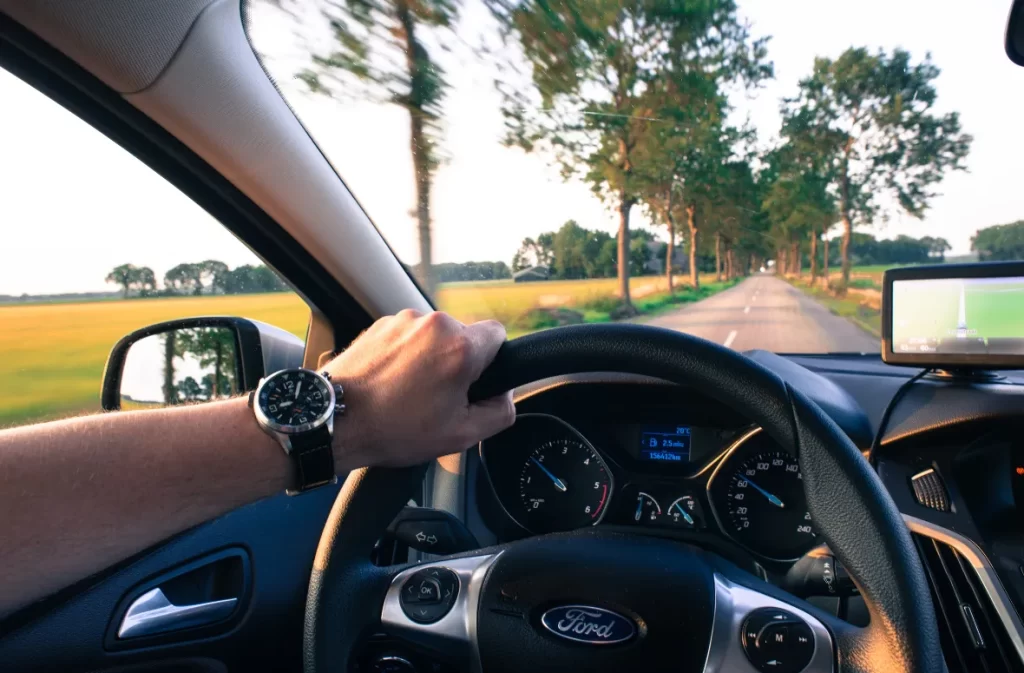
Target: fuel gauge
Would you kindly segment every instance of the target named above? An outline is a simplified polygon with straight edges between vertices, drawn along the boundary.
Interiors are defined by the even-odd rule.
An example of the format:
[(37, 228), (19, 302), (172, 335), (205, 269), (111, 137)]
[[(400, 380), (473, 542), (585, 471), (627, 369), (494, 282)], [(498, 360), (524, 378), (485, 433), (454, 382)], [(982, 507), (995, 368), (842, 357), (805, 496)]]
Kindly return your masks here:
[(675, 500), (670, 506), (667, 514), (668, 518), (668, 522), (677, 527), (687, 529), (703, 528), (703, 518), (701, 509), (699, 503), (692, 496), (686, 495)]
[(662, 510), (659, 504), (655, 498), (647, 493), (640, 491), (637, 497), (634, 519), (635, 523), (648, 524), (652, 524), (657, 522), (662, 514)]

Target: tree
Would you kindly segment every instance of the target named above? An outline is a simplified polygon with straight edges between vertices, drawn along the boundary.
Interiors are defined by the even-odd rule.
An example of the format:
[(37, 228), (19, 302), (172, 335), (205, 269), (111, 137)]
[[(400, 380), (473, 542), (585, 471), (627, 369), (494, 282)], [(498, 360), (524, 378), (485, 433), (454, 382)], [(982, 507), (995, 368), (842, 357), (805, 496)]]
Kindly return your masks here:
[(978, 230), (971, 240), (971, 249), (977, 251), (982, 261), (1015, 261), (1024, 259), (1024, 219), (1012, 223), (992, 226)]
[[(765, 191), (761, 208), (769, 222), (771, 235), (777, 247), (788, 246), (788, 254), (776, 256), (784, 265), (795, 267), (796, 273), (800, 274), (801, 241), (808, 240), (812, 285), (818, 277), (817, 256), (817, 244), (819, 237), (838, 219), (834, 201), (828, 191), (830, 174), (814, 154), (802, 154), (791, 144), (786, 144), (770, 154), (764, 174)], [(779, 273), (784, 274), (791, 269), (780, 268)]]
[(951, 245), (945, 238), (926, 236), (920, 239), (920, 242), (927, 247), (928, 251), (929, 257), (937, 259), (939, 261), (945, 261), (945, 253), (952, 249)]
[(937, 97), (934, 82), (940, 72), (927, 55), (921, 63), (913, 64), (909, 53), (898, 48), (890, 55), (881, 50), (872, 54), (865, 48), (850, 48), (836, 59), (816, 58), (811, 75), (800, 82), (798, 96), (784, 101), (784, 133), (800, 151), (817, 156), (829, 170), (843, 228), (841, 254), (844, 290), (850, 279), (850, 241), (856, 224), (871, 222), (880, 209), (879, 198), (891, 197), (911, 216), (921, 218), (934, 194), (933, 188), (948, 170), (965, 170), (964, 161), (973, 138), (961, 132), (958, 113), (936, 115), (932, 110)]
[(167, 271), (164, 277), (165, 287), (178, 293), (198, 295), (202, 295), (202, 265), (193, 263), (179, 264)]
[(164, 343), (163, 382), (162, 389), (165, 405), (172, 405), (178, 403), (178, 390), (175, 384), (175, 371), (174, 360), (176, 356), (176, 332), (172, 330), (165, 333), (163, 337)]
[(174, 351), (176, 356), (184, 358), (187, 354), (193, 356), (202, 368), (213, 368), (212, 377), (217, 384), (213, 389), (217, 391), (226, 390), (233, 395), (237, 389), (235, 337), (231, 329), (199, 327), (201, 328), (183, 329), (176, 332)]
[(186, 376), (183, 380), (176, 385), (177, 394), (180, 401), (189, 402), (199, 401), (204, 399), (204, 388), (191, 376)]
[(138, 277), (139, 269), (131, 264), (121, 264), (113, 269), (106, 277), (105, 281), (109, 283), (114, 283), (122, 286), (123, 298), (127, 298), (130, 290)]
[(149, 267), (142, 267), (137, 269), (135, 281), (138, 287), (140, 296), (148, 296), (156, 292), (157, 288), (157, 284), (154, 271)]
[(427, 45), (438, 42), (438, 31), (450, 29), (457, 22), (460, 0), (327, 0), (322, 3), (322, 11), (328, 19), (335, 38), (332, 53), (313, 56), (314, 67), (298, 74), (312, 91), (332, 95), (337, 91), (350, 91), (353, 84), (360, 83), (368, 97), (399, 106), (408, 112), (410, 124), (410, 148), (415, 177), (416, 199), (415, 211), (419, 241), (420, 259), (418, 278), (424, 289), (432, 296), (436, 288), (432, 274), (431, 185), (439, 160), (437, 147), (440, 133), (441, 105), (448, 86), (442, 70)]
[(554, 232), (549, 232), (540, 235), (535, 239), (529, 237), (524, 239), (514, 257), (512, 267), (514, 272), (535, 266), (551, 267), (554, 262)]
[(206, 286), (211, 288), (211, 292), (219, 290), (223, 293), (229, 268), (225, 263), (217, 260), (207, 260), (198, 264), (200, 277), (200, 281), (206, 283)]
[[(704, 106), (708, 101), (687, 98), (686, 87), (703, 77), (716, 82), (733, 77), (741, 64), (757, 60), (757, 49), (747, 51), (747, 29), (739, 23), (732, 0), (682, 3), (665, 0), (489, 0), (493, 13), (524, 55), (531, 71), (532, 90), (527, 91), (516, 81), (499, 87), (506, 100), (503, 107), (509, 132), (505, 142), (528, 151), (546, 151), (562, 168), (563, 177), (580, 176), (618, 213), (617, 257), (620, 299), (631, 308), (629, 289), (630, 212), (642, 196), (647, 179), (641, 161), (657, 156), (640, 148), (653, 146), (647, 138), (666, 122), (659, 107)], [(679, 94), (671, 105), (663, 105), (666, 91)], [(678, 81), (681, 86), (657, 88), (657, 82)]]

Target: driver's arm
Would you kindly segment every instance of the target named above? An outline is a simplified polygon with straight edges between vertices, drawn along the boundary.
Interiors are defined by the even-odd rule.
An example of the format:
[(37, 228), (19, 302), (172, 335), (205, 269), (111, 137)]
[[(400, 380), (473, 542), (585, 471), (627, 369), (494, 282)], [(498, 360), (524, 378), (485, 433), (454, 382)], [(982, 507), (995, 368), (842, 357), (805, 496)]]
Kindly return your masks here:
[[(278, 443), (259, 428), (245, 399), (155, 410), (96, 415), (0, 431), (0, 617), (186, 529), (258, 499), (281, 493), (292, 480), (291, 464)], [(405, 311), (377, 322), (325, 368), (344, 388), (348, 412), (335, 423), (334, 450), (338, 474), (367, 465), (409, 465), (461, 450), (505, 428), (515, 420), (511, 394), (476, 404), (467, 403), (467, 390), (493, 358), (506, 336), (503, 326), (492, 321), (465, 326), (445, 314)]]

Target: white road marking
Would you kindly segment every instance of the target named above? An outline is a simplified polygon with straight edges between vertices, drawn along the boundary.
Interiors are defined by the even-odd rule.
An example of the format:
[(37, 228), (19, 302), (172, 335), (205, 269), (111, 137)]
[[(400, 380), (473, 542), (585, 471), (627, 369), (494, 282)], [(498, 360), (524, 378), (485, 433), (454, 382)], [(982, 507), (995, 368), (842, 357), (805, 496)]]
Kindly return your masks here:
[(749, 305), (745, 307), (743, 311), (744, 314), (748, 314), (750, 312), (750, 308), (751, 308)]
[(732, 329), (729, 333), (723, 344), (727, 348), (731, 346), (737, 335), (737, 331)]

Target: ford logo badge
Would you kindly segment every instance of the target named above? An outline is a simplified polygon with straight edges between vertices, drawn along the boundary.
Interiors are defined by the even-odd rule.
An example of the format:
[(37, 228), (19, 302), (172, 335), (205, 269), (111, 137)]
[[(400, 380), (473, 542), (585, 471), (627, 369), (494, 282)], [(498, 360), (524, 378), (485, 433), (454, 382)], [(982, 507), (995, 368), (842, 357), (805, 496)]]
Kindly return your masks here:
[(637, 633), (633, 620), (612, 611), (597, 607), (582, 605), (566, 605), (550, 609), (541, 616), (541, 624), (554, 635), (576, 642), (599, 645), (621, 643), (629, 640)]

